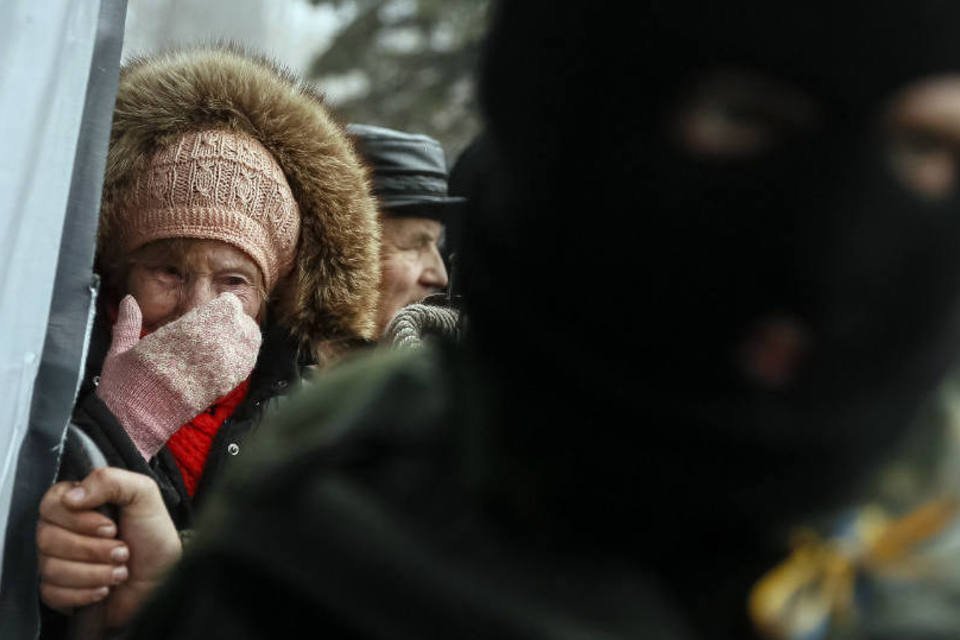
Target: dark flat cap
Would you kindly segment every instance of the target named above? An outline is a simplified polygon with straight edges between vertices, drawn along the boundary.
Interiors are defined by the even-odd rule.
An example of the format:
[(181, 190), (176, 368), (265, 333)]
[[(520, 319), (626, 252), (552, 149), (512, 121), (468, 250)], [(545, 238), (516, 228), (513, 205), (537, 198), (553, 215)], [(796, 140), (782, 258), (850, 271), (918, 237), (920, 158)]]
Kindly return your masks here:
[(411, 217), (422, 217), (445, 221), (465, 202), (465, 198), (448, 196), (448, 175), (444, 150), (438, 141), (426, 135), (407, 133), (383, 127), (360, 124), (349, 124), (346, 129), (363, 159), (372, 171), (374, 193), (382, 210), (389, 215)]

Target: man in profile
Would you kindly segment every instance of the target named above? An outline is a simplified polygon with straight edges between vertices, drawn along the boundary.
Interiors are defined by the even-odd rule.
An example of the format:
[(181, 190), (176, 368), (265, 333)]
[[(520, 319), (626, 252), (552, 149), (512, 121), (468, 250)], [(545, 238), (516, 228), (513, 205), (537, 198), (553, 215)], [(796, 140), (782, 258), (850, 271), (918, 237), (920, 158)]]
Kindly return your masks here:
[(438, 141), (424, 134), (414, 134), (383, 127), (361, 124), (351, 124), (346, 127), (362, 158), (370, 168), (374, 193), (379, 203), (382, 229), (380, 302), (377, 318), (377, 335), (383, 335), (394, 316), (403, 308), (441, 291), (448, 285), (448, 267), (441, 252), (446, 224), (464, 202), (463, 198), (449, 196), (447, 185), (448, 173), (444, 151)]

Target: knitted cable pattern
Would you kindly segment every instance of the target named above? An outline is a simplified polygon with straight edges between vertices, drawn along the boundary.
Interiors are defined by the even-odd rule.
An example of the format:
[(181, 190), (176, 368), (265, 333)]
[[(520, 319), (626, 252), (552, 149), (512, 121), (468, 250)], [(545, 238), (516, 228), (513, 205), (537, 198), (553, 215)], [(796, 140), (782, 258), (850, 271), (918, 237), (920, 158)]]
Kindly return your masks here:
[(391, 321), (384, 334), (384, 342), (393, 348), (406, 349), (420, 348), (430, 336), (442, 336), (450, 339), (455, 342), (459, 340), (459, 312), (451, 308), (417, 303), (406, 306), (397, 313)]

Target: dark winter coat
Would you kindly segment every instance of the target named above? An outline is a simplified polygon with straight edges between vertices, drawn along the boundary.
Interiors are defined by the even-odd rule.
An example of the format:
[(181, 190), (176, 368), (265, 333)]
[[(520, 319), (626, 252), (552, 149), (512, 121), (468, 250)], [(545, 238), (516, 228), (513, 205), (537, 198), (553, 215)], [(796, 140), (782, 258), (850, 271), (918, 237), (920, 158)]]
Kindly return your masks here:
[(531, 528), (485, 506), (482, 474), (495, 471), (476, 446), (489, 431), (495, 388), (456, 354), (426, 348), (358, 359), (325, 375), (318, 385), (293, 398), (259, 436), (243, 462), (243, 473), (229, 473), (207, 503), (184, 559), (128, 631), (131, 638), (250, 638), (298, 637), (304, 628), (315, 637), (363, 639), (471, 638), (476, 639), (656, 638), (674, 640), (688, 637), (656, 584), (615, 554), (571, 555)]

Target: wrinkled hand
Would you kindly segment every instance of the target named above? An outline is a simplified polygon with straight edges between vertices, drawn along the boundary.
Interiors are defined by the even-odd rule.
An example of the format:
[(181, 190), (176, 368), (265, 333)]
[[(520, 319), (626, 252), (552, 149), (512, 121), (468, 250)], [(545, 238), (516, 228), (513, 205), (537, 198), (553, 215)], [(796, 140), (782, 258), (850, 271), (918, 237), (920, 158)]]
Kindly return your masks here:
[[(63, 612), (105, 599), (107, 624), (110, 628), (123, 627), (182, 553), (180, 539), (163, 503), (156, 483), (147, 476), (115, 468), (96, 469), (80, 483), (60, 482), (49, 489), (41, 502), (37, 538), (41, 598), (47, 606)], [(109, 518), (92, 509), (110, 502), (119, 508), (119, 530)]]
[(121, 302), (110, 349), (105, 359), (96, 393), (121, 423), (147, 461), (158, 452), (174, 432), (248, 377), (256, 362), (261, 342), (261, 333), (255, 321), (244, 313), (239, 299), (234, 294), (226, 293), (198, 307), (141, 339), (142, 314), (134, 298), (128, 295)]

